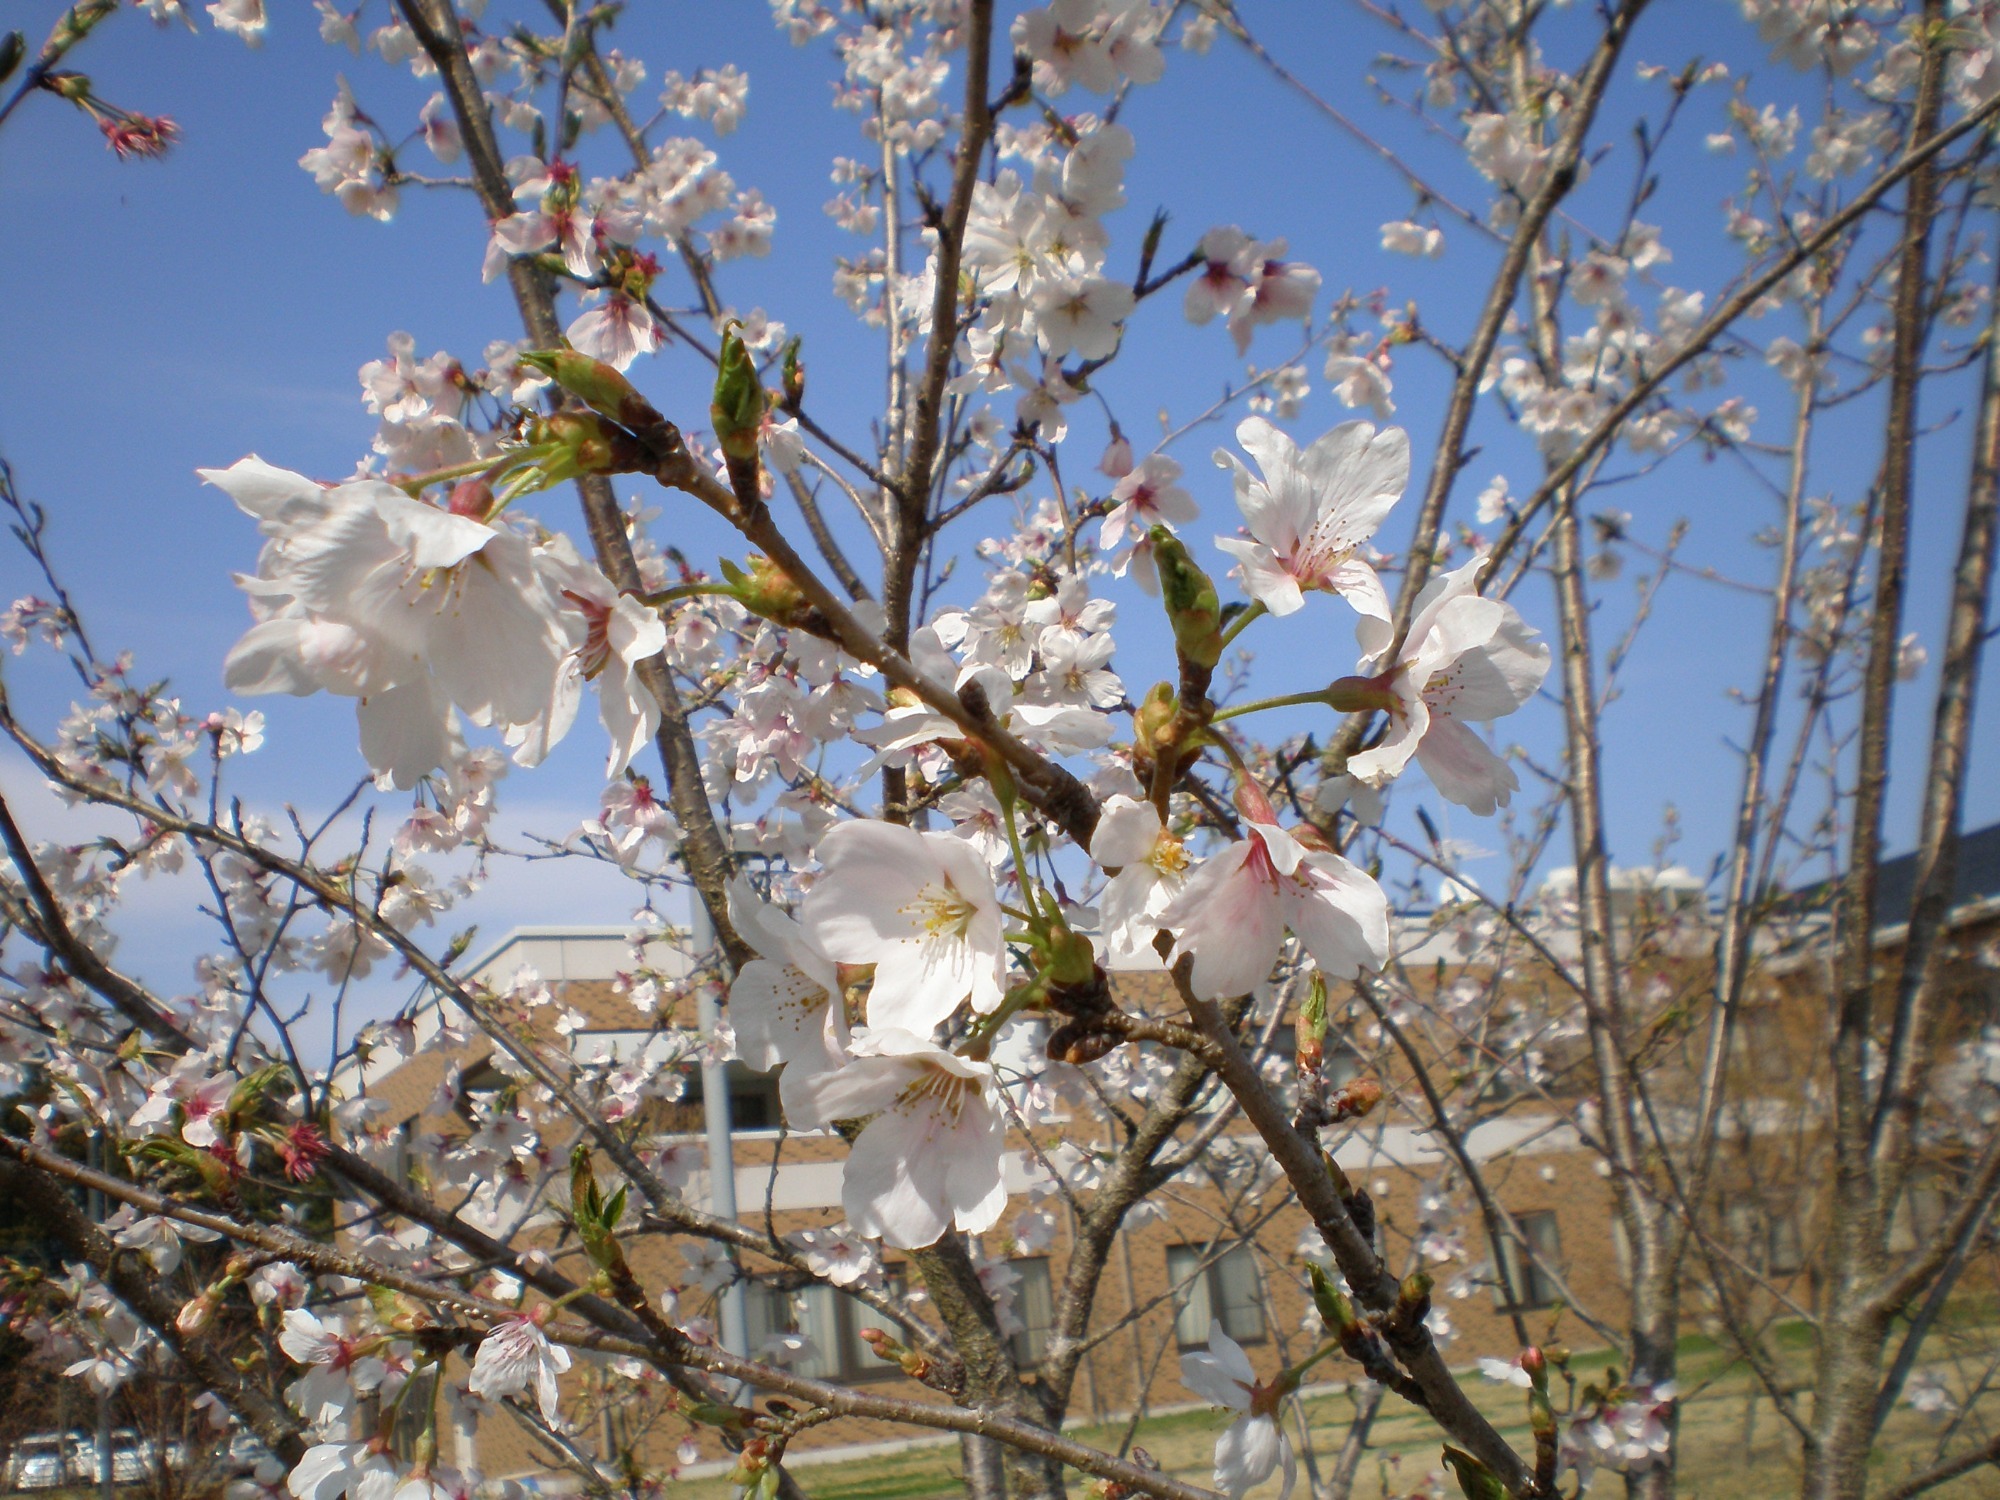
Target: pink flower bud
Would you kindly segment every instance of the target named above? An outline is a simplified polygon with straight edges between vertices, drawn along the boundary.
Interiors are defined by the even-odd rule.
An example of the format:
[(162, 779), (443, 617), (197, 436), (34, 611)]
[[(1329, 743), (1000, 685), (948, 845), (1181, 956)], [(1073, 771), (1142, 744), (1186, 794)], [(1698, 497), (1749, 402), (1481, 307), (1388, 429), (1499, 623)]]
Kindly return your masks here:
[(452, 489), (447, 507), (451, 513), (483, 522), (493, 512), (495, 497), (490, 484), (483, 476), (474, 476), (458, 482)]
[(184, 1335), (191, 1335), (201, 1332), (213, 1322), (218, 1306), (217, 1299), (207, 1291), (184, 1304), (176, 1319), (177, 1330)]

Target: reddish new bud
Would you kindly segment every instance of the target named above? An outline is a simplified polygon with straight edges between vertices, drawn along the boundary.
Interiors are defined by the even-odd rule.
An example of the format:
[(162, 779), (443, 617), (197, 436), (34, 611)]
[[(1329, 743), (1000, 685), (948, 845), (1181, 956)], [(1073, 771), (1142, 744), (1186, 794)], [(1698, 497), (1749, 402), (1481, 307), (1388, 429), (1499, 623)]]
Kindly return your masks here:
[(1363, 1076), (1355, 1079), (1333, 1091), (1328, 1101), (1333, 1123), (1363, 1117), (1373, 1110), (1383, 1097), (1383, 1088), (1380, 1081), (1371, 1076)]
[(136, 157), (150, 159), (162, 158), (178, 138), (180, 133), (177, 124), (169, 118), (127, 114), (122, 116), (106, 117), (99, 122), (109, 148), (121, 159)]
[(746, 1443), (737, 1457), (736, 1464), (729, 1476), (730, 1481), (748, 1490), (759, 1485), (761, 1478), (770, 1467), (769, 1446), (765, 1439), (755, 1438)]
[(482, 476), (474, 476), (461, 480), (453, 486), (446, 507), (450, 513), (483, 522), (492, 514), (496, 503), (496, 497), (488, 480)]
[(285, 1163), (286, 1175), (294, 1182), (310, 1181), (316, 1174), (319, 1165), (331, 1152), (331, 1147), (315, 1126), (307, 1122), (299, 1122), (291, 1127), (277, 1147)]

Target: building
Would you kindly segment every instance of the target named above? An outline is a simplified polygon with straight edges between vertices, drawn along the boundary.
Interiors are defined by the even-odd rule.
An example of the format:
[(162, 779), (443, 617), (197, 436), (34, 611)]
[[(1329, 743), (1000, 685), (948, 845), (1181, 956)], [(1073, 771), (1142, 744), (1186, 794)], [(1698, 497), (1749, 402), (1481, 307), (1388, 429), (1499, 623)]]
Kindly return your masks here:
[[(1336, 1083), (1367, 1069), (1385, 1083), (1386, 1100), (1338, 1146), (1339, 1164), (1374, 1196), (1392, 1263), (1437, 1271), (1435, 1326), (1454, 1362), (1516, 1353), (1522, 1330), (1585, 1348), (1622, 1322), (1626, 1265), (1607, 1180), (1574, 1124), (1593, 1089), (1587, 1046), (1559, 971), (1578, 949), (1570, 887), (1557, 874), (1511, 927), (1462, 902), (1408, 922), (1398, 941), (1411, 991), (1424, 1001), (1402, 1017), (1400, 1045), (1360, 996), (1335, 1017), (1328, 1076)], [(1070, 1408), (1071, 1419), (1097, 1420), (1190, 1404), (1177, 1360), (1219, 1321), (1262, 1371), (1299, 1359), (1319, 1341), (1304, 1278), (1309, 1222), (1270, 1174), (1262, 1143), (1238, 1120), (1213, 1133), (1177, 1179), (1120, 1232), (1107, 1259)], [(465, 970), (516, 1005), (521, 1026), (600, 1072), (603, 1091), (695, 1207), (713, 1204), (693, 1001), (676, 949), (657, 942), (639, 959), (623, 928), (519, 930)], [(1762, 952), (1745, 1001), (1718, 1182), (1721, 1221), (1750, 1296), (1809, 1295), (1810, 1249), (1818, 1233), (1815, 1046), (1825, 1024), (1812, 922)], [(1087, 1191), (1093, 1162), (1114, 1147), (1118, 1123), (1108, 1107), (1057, 1103), (1009, 1140), (1009, 1211), (986, 1241), (989, 1283), (1005, 1288), (1017, 1361), (1030, 1369), (1042, 1359), (1073, 1220), (1051, 1168)], [(1668, 1118), (1688, 1094), (1712, 973), (1714, 927), (1697, 882), (1677, 871), (1635, 871), (1617, 881), (1623, 979), (1658, 1051), (1656, 1102)], [(841, 1139), (785, 1132), (773, 1079), (731, 1062), (726, 1068), (737, 1217), (785, 1235), (840, 1224)], [(863, 1336), (880, 1322), (869, 1308), (827, 1285), (800, 1288), (748, 1255), (741, 1295), (749, 1350), (789, 1345), (798, 1372), (941, 1400), (874, 1355)], [(403, 1058), (384, 1049), (362, 1069), (379, 1139), (473, 1138), (503, 1106), (514, 1079), (476, 1030), (460, 1044)], [(2000, 1020), (2000, 972), (1977, 957), (2000, 933), (2000, 826), (1969, 838), (1955, 930), (1968, 957), (1949, 1029), (1954, 1039)], [(682, 1317), (710, 1312), (725, 1265), (655, 1235), (627, 1247), (649, 1286), (682, 1286)], [(689, 1428), (658, 1404), (608, 1395), (598, 1415), (606, 1435), (664, 1469)], [(459, 1458), (493, 1477), (549, 1474), (534, 1440), (491, 1418), (459, 1436)], [(812, 1429), (793, 1445), (794, 1458), (911, 1438), (910, 1429), (846, 1419)], [(567, 1142), (548, 1144), (465, 1188), (503, 1220), (509, 1172), (523, 1188), (559, 1166)], [(1471, 1160), (1534, 1254), (1489, 1239), (1466, 1191), (1459, 1152)], [(1916, 1244), (1948, 1197), (1948, 1161), (1907, 1190), (1897, 1243)], [(1458, 1145), (1440, 1138), (1408, 1062), (1421, 1056), (1466, 1128)], [(1120, 1004), (1167, 1014), (1176, 1008), (1162, 975), (1118, 977)], [(918, 1302), (922, 1292), (891, 1251), (881, 1270), (891, 1296)], [(424, 1040), (442, 1021), (433, 1002), (416, 1007), (412, 1040)], [(1458, 1009), (1478, 1020), (1460, 1029), (1433, 1021)], [(1688, 1315), (1698, 1322), (1707, 1293), (1696, 1291)], [(619, 1090), (641, 1080), (629, 1110)]]

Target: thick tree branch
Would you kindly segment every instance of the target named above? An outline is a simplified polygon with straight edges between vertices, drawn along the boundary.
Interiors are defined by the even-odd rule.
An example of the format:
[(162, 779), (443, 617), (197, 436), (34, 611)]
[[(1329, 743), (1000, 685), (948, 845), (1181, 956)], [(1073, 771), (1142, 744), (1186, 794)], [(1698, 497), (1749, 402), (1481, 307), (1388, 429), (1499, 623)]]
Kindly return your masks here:
[[(680, 852), (731, 967), (739, 967), (753, 955), (730, 922), (727, 895), (732, 856), (708, 799), (692, 729), (664, 653), (637, 665), (638, 676), (659, 705), (660, 719), (656, 739), (681, 835)], [(488, 219), (496, 222), (514, 212), (512, 195), (488, 111), (450, 0), (395, 0), (399, 10), (434, 63), (460, 129), (479, 196)], [(644, 586), (610, 480), (595, 474), (575, 481), (599, 568), (622, 593), (643, 594)], [(514, 258), (508, 262), (508, 277), (529, 336), (540, 348), (557, 348), (564, 343), (548, 278), (528, 258)]]
[(1408, 1375), (1425, 1411), (1457, 1442), (1499, 1476), (1512, 1492), (1522, 1491), (1531, 1481), (1531, 1471), (1458, 1385), (1421, 1322), (1401, 1322), (1390, 1316), (1398, 1304), (1399, 1284), (1356, 1221), (1348, 1200), (1332, 1175), (1333, 1165), (1315, 1141), (1295, 1131), (1283, 1105), (1272, 1095), (1215, 1003), (1195, 998), (1187, 982), (1193, 960), (1184, 958), (1172, 971), (1176, 987), (1195, 1022), (1220, 1052), (1218, 1072), (1263, 1140), (1338, 1263), (1346, 1281), (1364, 1308), (1381, 1318), (1384, 1337)]

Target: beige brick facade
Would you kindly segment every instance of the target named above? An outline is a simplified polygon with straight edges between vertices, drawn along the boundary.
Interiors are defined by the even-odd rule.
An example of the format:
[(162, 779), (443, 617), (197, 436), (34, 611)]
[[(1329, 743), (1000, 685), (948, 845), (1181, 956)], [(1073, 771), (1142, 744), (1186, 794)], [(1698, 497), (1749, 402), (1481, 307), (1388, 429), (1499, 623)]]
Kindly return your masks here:
[[(1310, 1352), (1302, 1249), (1309, 1223), (1281, 1182), (1253, 1195), (1182, 1177), (1157, 1196), (1164, 1214), (1121, 1232), (1096, 1289), (1089, 1344), (1070, 1403), (1072, 1420), (1101, 1419), (1193, 1401), (1179, 1380), (1178, 1353), (1218, 1316), (1264, 1372)], [(1742, 1095), (1770, 1102), (1727, 1126), (1719, 1186), (1723, 1221), (1777, 1283), (1792, 1283), (1817, 1230), (1812, 1182), (1818, 1170), (1809, 1069), (1821, 1023), (1818, 979), (1810, 962), (1773, 963), (1753, 991), (1734, 1066)], [(1564, 1116), (1587, 1092), (1589, 1073), (1581, 1043), (1551, 1056), (1541, 1094), (1509, 1101), (1467, 1139), (1495, 1197), (1557, 1270), (1571, 1298), (1616, 1330), (1624, 1297), (1621, 1248), (1608, 1183)], [(1352, 1180), (1372, 1192), (1393, 1266), (1417, 1265), (1418, 1196), (1449, 1169), (1413, 1088), (1389, 1069), (1385, 1103), (1339, 1144), (1336, 1155)], [(788, 1136), (775, 1129), (738, 1129), (734, 1142), (740, 1218), (785, 1232), (840, 1223), (840, 1165), (846, 1147), (836, 1136)], [(1518, 1262), (1505, 1270), (1523, 1306), (1505, 1309), (1493, 1283), (1437, 1291), (1454, 1363), (1517, 1352), (1516, 1313), (1530, 1338), (1556, 1335), (1579, 1349), (1603, 1342), (1573, 1309), (1555, 1313), (1556, 1287)], [(542, 1018), (572, 1007), (587, 1020), (572, 1047), (638, 1045), (651, 1025), (619, 991), (606, 957), (618, 945), (612, 933), (572, 938), (598, 955), (571, 953)], [(813, 1339), (821, 1362), (806, 1369), (916, 1399), (944, 1399), (871, 1357), (856, 1335), (869, 1314), (835, 1292), (812, 1292), (799, 1329)], [(465, 1119), (426, 1114), (451, 1065), (475, 1079), (491, 1047), (477, 1037), (461, 1055), (424, 1054), (398, 1067), (374, 1070), (367, 1088), (413, 1128), (464, 1132)], [(657, 1403), (622, 1399), (613, 1410), (591, 1409), (608, 1436), (634, 1442), (649, 1467), (666, 1468), (688, 1426)], [(545, 1468), (532, 1442), (510, 1423), (488, 1419), (457, 1455), (492, 1476), (532, 1474)], [(1630, 981), (1699, 996), (1707, 977), (1705, 932), (1659, 947)], [(1017, 1303), (1030, 1327), (1020, 1346), (1028, 1359), (1049, 1303), (1039, 1278), (1068, 1264), (1068, 1215), (1057, 1200), (1056, 1241), (1040, 1256), (1022, 1258)], [(1032, 1156), (1066, 1141), (1080, 1149), (1111, 1145), (1103, 1125), (1075, 1116), (1010, 1140), (1009, 1188), (1022, 1189)], [(794, 1446), (800, 1452), (911, 1439), (910, 1428), (844, 1419), (808, 1431)], [(628, 1253), (649, 1287), (672, 1287), (687, 1280), (677, 1247), (662, 1237), (635, 1236)], [(2000, 1017), (2000, 995), (1976, 966), (1967, 969), (1952, 1030)], [(753, 1292), (753, 1334), (800, 1314), (790, 1298), (776, 1291)], [(648, 1132), (677, 1131), (700, 1143), (700, 1106), (681, 1104), (647, 1120)], [(1470, 1214), (1460, 1216), (1464, 1255), (1441, 1276), (1494, 1258)], [(1120, 980), (1127, 1009), (1166, 1009), (1159, 979)], [(1212, 1149), (1253, 1161), (1264, 1153), (1261, 1142), (1239, 1125)], [(1652, 1081), (1663, 1106), (1685, 1094), (1686, 1072), (1668, 1063)], [(921, 1296), (891, 1251), (885, 1264), (894, 1286), (921, 1310)], [(1527, 997), (1552, 984), (1547, 972), (1523, 969), (1508, 984)], [(1968, 949), (2000, 925), (1987, 911), (1960, 931)], [(484, 966), (496, 978), (512, 971), (523, 943), (511, 943)], [(753, 1077), (744, 1077), (742, 1101), (749, 1110), (776, 1107)], [(1026, 1198), (1018, 1195), (987, 1244), (997, 1250)], [(683, 1318), (711, 1310), (705, 1295), (691, 1290), (680, 1305)], [(600, 1379), (580, 1364), (569, 1380), (578, 1395)], [(707, 1202), (706, 1178), (698, 1171), (685, 1189), (693, 1202)], [(744, 1269), (761, 1284), (776, 1270), (748, 1256)], [(1907, 1235), (1923, 1232), (1920, 1200), (1913, 1194)], [(1410, 967), (1442, 984), (1452, 969)], [(1695, 1295), (1687, 1312), (1697, 1326), (1705, 1304)], [(721, 1449), (701, 1433), (705, 1459)]]

